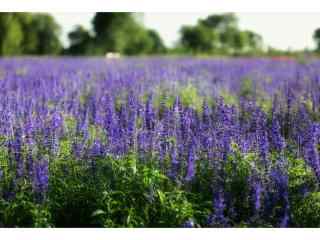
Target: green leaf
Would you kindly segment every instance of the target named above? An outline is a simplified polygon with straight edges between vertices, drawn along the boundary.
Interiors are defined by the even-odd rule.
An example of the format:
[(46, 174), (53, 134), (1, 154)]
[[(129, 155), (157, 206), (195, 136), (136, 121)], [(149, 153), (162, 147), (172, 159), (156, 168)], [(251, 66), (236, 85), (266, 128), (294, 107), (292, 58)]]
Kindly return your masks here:
[(165, 201), (165, 195), (161, 190), (157, 190), (157, 194), (158, 194), (161, 205), (163, 205)]
[(94, 217), (101, 215), (104, 215), (105, 213), (103, 210), (99, 209), (95, 211), (94, 211), (91, 216)]

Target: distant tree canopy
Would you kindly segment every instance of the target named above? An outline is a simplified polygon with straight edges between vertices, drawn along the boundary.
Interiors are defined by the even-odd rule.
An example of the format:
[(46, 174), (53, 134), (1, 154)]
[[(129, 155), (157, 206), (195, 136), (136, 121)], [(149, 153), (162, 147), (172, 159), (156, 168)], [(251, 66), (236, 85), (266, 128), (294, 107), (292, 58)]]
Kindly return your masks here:
[(237, 29), (238, 27), (238, 20), (235, 15), (231, 13), (226, 13), (228, 14), (214, 15), (210, 15), (205, 19), (199, 20), (199, 22), (200, 24), (209, 28), (215, 29), (219, 32), (225, 32), (229, 29)]
[(0, 16), (0, 54), (3, 55), (10, 55), (21, 54), (22, 48), (21, 50), (21, 46), (23, 39), (23, 31), (20, 23), (19, 20), (15, 14), (7, 13), (1, 13)]
[(59, 39), (60, 31), (60, 26), (55, 21), (53, 17), (48, 14), (15, 13), (0, 13), (0, 55), (10, 56), (14, 55), (29, 54), (41, 55), (45, 54), (52, 55), (59, 54), (62, 48), (62, 45)]
[(316, 51), (319, 52), (320, 52), (320, 28), (319, 28), (315, 30), (313, 34), (313, 40), (315, 41), (316, 45)]
[(186, 52), (198, 54), (212, 54), (216, 53), (221, 54), (242, 54), (260, 51), (262, 47), (262, 37), (255, 33), (250, 31), (241, 31), (238, 26), (238, 21), (235, 15), (230, 13), (217, 15), (211, 15), (204, 19), (200, 19), (195, 26), (183, 26), (180, 31), (181, 36), (179, 42), (180, 47)]
[(83, 26), (79, 25), (74, 28), (74, 30), (69, 33), (68, 36), (70, 43), (70, 47), (64, 51), (67, 52), (65, 53), (72, 55), (86, 55), (91, 54), (89, 53), (94, 51), (90, 50), (93, 48), (93, 39), (89, 32)]
[(113, 13), (101, 13), (97, 12), (92, 21), (93, 29), (93, 33), (91, 34), (81, 26), (76, 27), (71, 33), (69, 33), (70, 46), (66, 51), (67, 54), (76, 55), (101, 55), (107, 52), (118, 52), (127, 55), (132, 55), (158, 53), (165, 53), (165, 47), (161, 38), (156, 31), (147, 29), (136, 20), (134, 14), (130, 13), (123, 13), (119, 12)]
[(151, 29), (147, 30), (148, 37), (151, 38), (151, 52), (154, 53), (158, 54), (165, 53), (166, 51), (166, 47), (163, 42), (162, 38), (160, 36), (157, 31)]
[[(78, 55), (103, 55), (108, 52), (116, 52), (126, 55), (173, 54), (194, 54), (217, 55), (293, 55), (299, 51), (285, 51), (269, 47), (268, 51), (263, 50), (263, 44), (262, 37), (257, 33), (247, 30), (239, 29), (237, 16), (231, 13), (221, 14), (213, 14), (203, 19), (201, 19), (194, 25), (186, 26), (182, 26), (180, 30), (180, 37), (176, 45), (172, 48), (167, 49), (161, 37), (157, 31), (146, 28), (138, 18), (144, 15), (141, 13), (109, 12), (105, 13), (97, 12), (92, 19), (92, 25), (89, 30), (80, 25), (75, 26), (68, 34), (69, 42), (69, 47), (63, 48), (60, 38), (61, 28), (50, 14), (38, 13), (0, 13), (0, 56), (31, 55), (54, 55), (63, 54), (75, 56)], [(316, 51), (320, 54), (320, 28), (315, 30), (313, 37), (316, 44)]]

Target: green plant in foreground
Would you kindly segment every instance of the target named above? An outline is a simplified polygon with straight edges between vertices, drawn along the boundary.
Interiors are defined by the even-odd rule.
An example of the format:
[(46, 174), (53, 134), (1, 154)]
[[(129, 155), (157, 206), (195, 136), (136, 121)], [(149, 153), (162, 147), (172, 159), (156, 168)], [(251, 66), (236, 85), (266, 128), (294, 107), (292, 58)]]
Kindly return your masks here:
[(105, 227), (154, 227), (181, 226), (185, 221), (193, 216), (193, 211), (191, 203), (188, 200), (184, 191), (178, 189), (167, 177), (151, 166), (139, 164), (133, 156), (129, 156), (122, 161), (110, 163), (112, 166), (109, 172), (110, 181), (101, 198), (99, 204), (100, 208), (95, 211), (92, 216), (98, 223)]

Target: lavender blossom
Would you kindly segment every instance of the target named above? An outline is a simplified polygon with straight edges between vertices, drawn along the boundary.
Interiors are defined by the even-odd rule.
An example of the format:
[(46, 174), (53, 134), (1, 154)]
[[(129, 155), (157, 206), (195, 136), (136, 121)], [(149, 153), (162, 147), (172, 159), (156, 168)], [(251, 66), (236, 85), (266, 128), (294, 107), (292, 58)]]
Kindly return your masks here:
[(35, 164), (35, 175), (33, 184), (35, 192), (38, 194), (40, 202), (43, 199), (45, 195), (48, 190), (49, 182), (49, 164), (48, 160), (45, 159)]

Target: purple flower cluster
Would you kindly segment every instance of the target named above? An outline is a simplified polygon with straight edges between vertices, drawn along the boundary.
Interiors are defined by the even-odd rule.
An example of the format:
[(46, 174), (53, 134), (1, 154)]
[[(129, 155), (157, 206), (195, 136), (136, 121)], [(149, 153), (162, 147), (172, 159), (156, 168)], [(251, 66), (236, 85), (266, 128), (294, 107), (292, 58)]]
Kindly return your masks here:
[(35, 192), (38, 194), (39, 198), (39, 200), (43, 200), (44, 197), (46, 192), (48, 191), (49, 181), (49, 164), (48, 160), (45, 160), (44, 158), (44, 160), (37, 163), (35, 167), (35, 174), (33, 184)]
[[(263, 214), (279, 202), (282, 208), (280, 226), (287, 226), (290, 221), (290, 209), (288, 197), (288, 171), (287, 152), (297, 157), (304, 158), (320, 184), (319, 131), (316, 115), (319, 111), (319, 93), (314, 89), (319, 89), (320, 61), (308, 63), (308, 70), (296, 62), (288, 62), (276, 63), (269, 59), (206, 60), (186, 59), (131, 59), (121, 60), (117, 64), (107, 63), (101, 59), (35, 59), (0, 59), (0, 137), (5, 139), (8, 158), (8, 167), (17, 182), (28, 179), (33, 183), (34, 191), (43, 196), (48, 190), (49, 182), (49, 158), (51, 163), (62, 153), (61, 144), (67, 140), (71, 143), (71, 152), (76, 159), (82, 161), (95, 171), (97, 159), (110, 156), (118, 159), (130, 153), (136, 153), (141, 162), (158, 161), (161, 170), (172, 179), (186, 185), (192, 185), (201, 175), (200, 169), (205, 165), (215, 173), (212, 181), (213, 213), (209, 220), (210, 224), (227, 226), (226, 209), (232, 208), (232, 202), (224, 186), (227, 172), (225, 167), (238, 148), (243, 158), (254, 155), (247, 180), (250, 191), (250, 202), (255, 216)], [(253, 97), (240, 97), (244, 78), (251, 78)], [(191, 85), (197, 90), (186, 97)], [(19, 68), (28, 69), (24, 75), (18, 73)], [(184, 226), (193, 226), (192, 220), (186, 222)]]

